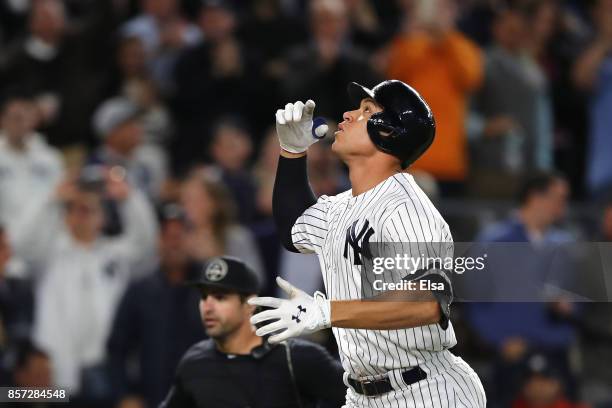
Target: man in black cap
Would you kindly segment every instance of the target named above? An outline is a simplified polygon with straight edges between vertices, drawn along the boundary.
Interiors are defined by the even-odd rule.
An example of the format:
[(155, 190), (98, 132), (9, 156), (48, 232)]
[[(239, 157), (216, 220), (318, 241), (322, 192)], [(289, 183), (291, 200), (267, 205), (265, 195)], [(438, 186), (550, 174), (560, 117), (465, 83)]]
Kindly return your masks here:
[(196, 344), (189, 349), (179, 364), (174, 383), (165, 401), (161, 404), (161, 408), (184, 407), (307, 407), (318, 403), (320, 407), (340, 407), (344, 401), (345, 388), (342, 381), (342, 367), (322, 347), (302, 340), (294, 340), (278, 345), (271, 345), (256, 335), (249, 321), (255, 308), (247, 303), (247, 299), (257, 295), (261, 289), (258, 278), (252, 269), (239, 259), (230, 257), (213, 258), (204, 266), (198, 279), (191, 283), (201, 290), (200, 313), (209, 339)]

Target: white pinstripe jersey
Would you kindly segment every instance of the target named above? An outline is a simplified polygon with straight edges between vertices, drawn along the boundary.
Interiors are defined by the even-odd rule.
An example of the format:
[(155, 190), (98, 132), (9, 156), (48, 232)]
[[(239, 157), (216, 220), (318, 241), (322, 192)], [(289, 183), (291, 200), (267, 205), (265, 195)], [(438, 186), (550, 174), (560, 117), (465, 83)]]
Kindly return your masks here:
[[(370, 233), (360, 234), (370, 242), (398, 242), (407, 243), (450, 242), (450, 245), (427, 246), (422, 250), (429, 256), (452, 256), (452, 238), (447, 224), (423, 191), (418, 187), (411, 175), (404, 173), (398, 173), (358, 196), (353, 197), (350, 190), (334, 196), (322, 196), (297, 219), (292, 229), (292, 238), (295, 248), (304, 253), (316, 253), (319, 259), (328, 298), (332, 300), (360, 299), (361, 293), (361, 265), (354, 265), (353, 253), (345, 257), (346, 238), (350, 229)], [(450, 321), (445, 331), (438, 323), (409, 329), (391, 330), (372, 330), (333, 328), (344, 369), (354, 378), (380, 375), (390, 370), (421, 365), (435, 358), (436, 354), (455, 345), (457, 340)]]

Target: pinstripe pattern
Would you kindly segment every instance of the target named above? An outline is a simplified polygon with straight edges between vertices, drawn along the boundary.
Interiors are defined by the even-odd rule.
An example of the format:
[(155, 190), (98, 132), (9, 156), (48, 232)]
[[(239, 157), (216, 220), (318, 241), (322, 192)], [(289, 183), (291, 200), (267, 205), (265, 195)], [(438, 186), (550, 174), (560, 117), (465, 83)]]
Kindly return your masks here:
[[(346, 259), (344, 255), (348, 228), (358, 232), (370, 227), (374, 230), (369, 242), (418, 243), (418, 252), (430, 257), (453, 256), (452, 236), (446, 222), (409, 174), (399, 172), (363, 194), (353, 197), (350, 190), (335, 196), (323, 196), (300, 216), (291, 230), (294, 246), (303, 253), (316, 253), (319, 258), (327, 295), (333, 300), (359, 299), (361, 294), (361, 266), (354, 251)], [(368, 330), (333, 328), (344, 370), (353, 378), (374, 377), (397, 370), (420, 366), (428, 373), (428, 379), (407, 387), (398, 382), (399, 389), (376, 398), (366, 398), (348, 389), (346, 407), (484, 407), (484, 393), (477, 376), (466, 363), (460, 364), (448, 350), (457, 343), (452, 324), (450, 322), (445, 330), (438, 324), (398, 330)], [(404, 249), (409, 253), (411, 245), (406, 245)]]

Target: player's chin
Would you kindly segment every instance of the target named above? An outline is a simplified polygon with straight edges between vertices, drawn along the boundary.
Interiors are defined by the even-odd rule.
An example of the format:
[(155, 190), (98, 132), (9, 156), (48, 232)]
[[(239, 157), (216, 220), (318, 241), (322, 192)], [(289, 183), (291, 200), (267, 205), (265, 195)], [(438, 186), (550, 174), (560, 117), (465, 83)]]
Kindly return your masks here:
[(332, 151), (336, 152), (336, 153), (342, 150), (343, 140), (343, 132), (339, 131), (341, 132), (336, 132), (335, 135), (334, 141), (331, 146)]

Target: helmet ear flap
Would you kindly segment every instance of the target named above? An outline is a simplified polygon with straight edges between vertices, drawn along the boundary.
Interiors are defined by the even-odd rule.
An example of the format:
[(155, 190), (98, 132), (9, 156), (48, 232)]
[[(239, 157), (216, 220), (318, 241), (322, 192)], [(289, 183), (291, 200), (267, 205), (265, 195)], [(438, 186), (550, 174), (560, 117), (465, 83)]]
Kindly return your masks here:
[(373, 113), (368, 121), (367, 128), (370, 138), (376, 147), (383, 152), (397, 156), (399, 152), (398, 148), (406, 131), (401, 124), (397, 122), (397, 118), (393, 115), (384, 111)]
[(399, 133), (403, 130), (397, 120), (394, 116), (384, 111), (373, 113), (368, 122), (368, 130), (377, 133), (377, 139), (381, 140), (389, 140), (397, 138), (400, 134)]

